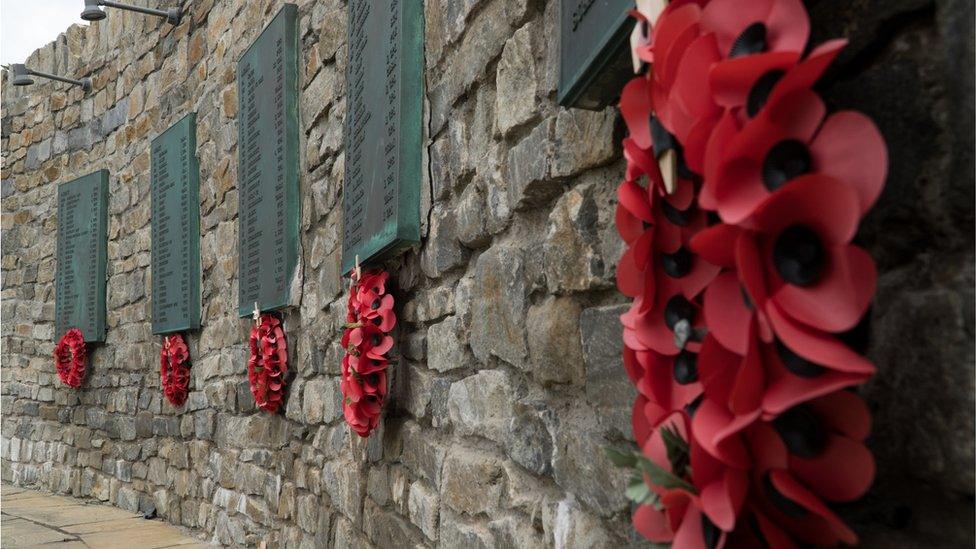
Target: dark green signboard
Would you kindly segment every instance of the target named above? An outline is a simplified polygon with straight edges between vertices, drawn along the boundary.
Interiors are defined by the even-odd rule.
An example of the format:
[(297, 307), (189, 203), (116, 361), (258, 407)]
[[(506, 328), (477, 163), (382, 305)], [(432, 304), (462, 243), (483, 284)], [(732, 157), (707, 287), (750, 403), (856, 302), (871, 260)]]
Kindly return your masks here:
[(199, 170), (196, 154), (196, 115), (191, 113), (152, 140), (151, 151), (152, 293), (152, 332), (158, 335), (200, 328)]
[(629, 49), (629, 37), (635, 22), (626, 12), (634, 8), (634, 0), (560, 0), (560, 71), (558, 89), (558, 101), (561, 106), (594, 109), (600, 109), (608, 105), (618, 97), (622, 85), (633, 75)]
[(58, 186), (56, 278), (56, 321), (55, 340), (59, 339), (70, 328), (80, 328), (86, 342), (104, 342), (106, 333), (106, 309), (105, 304), (106, 282), (107, 240), (108, 170), (101, 170)]
[(296, 28), (297, 8), (294, 4), (285, 4), (256, 40), (239, 59), (237, 70), (239, 107), (238, 176), (239, 202), (239, 314), (245, 316), (250, 315), (256, 302), (262, 311), (294, 305), (297, 300), (292, 298), (298, 258), (299, 223), (298, 33)]
[(420, 241), (420, 200), (422, 139), (423, 2), (414, 0), (349, 0), (348, 20), (347, 110), (345, 132), (345, 170), (343, 200), (344, 223), (342, 269), (345, 274), (354, 268), (356, 255), (364, 263), (390, 256)]

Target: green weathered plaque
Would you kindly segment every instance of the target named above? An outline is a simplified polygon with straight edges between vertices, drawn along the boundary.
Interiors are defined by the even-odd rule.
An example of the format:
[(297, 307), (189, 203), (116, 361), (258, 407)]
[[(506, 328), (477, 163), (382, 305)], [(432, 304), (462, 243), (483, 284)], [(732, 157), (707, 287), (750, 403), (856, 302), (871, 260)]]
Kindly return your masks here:
[(560, 0), (560, 69), (558, 89), (558, 101), (561, 106), (594, 109), (600, 109), (608, 105), (617, 98), (624, 83), (633, 76), (629, 47), (629, 36), (635, 21), (626, 13), (634, 7), (634, 0)]
[(297, 6), (286, 3), (239, 60), (237, 70), (239, 106), (238, 177), (239, 201), (239, 314), (245, 316), (250, 315), (256, 302), (261, 311), (277, 309), (297, 303), (300, 280), (296, 280), (300, 216), (299, 209), (298, 43)]
[(106, 309), (105, 304), (106, 286), (108, 170), (101, 170), (58, 186), (56, 281), (56, 328), (54, 337), (57, 341), (70, 328), (80, 328), (86, 342), (104, 342), (106, 333)]
[(347, 113), (345, 123), (345, 170), (343, 200), (344, 223), (342, 269), (345, 274), (354, 268), (356, 255), (364, 263), (388, 257), (420, 241), (420, 199), (422, 144), (423, 59), (423, 3), (416, 0), (350, 0), (348, 14)]
[(152, 295), (152, 330), (155, 335), (197, 329), (200, 325), (199, 170), (196, 154), (196, 115), (191, 113), (152, 140), (151, 151)]

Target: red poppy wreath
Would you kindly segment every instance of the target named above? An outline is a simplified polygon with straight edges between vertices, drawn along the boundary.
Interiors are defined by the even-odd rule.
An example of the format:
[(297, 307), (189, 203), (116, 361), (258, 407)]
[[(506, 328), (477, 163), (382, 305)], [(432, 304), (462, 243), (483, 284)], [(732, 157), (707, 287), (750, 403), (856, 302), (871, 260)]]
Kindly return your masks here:
[(173, 406), (179, 407), (183, 405), (187, 398), (189, 382), (189, 351), (182, 334), (176, 333), (164, 337), (163, 344), (160, 354), (160, 371), (162, 388), (165, 396)]
[(347, 322), (341, 341), (346, 351), (342, 364), (342, 377), (340, 387), (343, 398), (343, 410), (346, 423), (361, 437), (368, 437), (378, 424), (388, 388), (387, 384), (388, 354), (394, 343), (390, 334), (396, 323), (393, 296), (387, 293), (388, 273), (384, 271), (369, 271), (354, 279), (351, 286), (347, 306)]
[(81, 384), (84, 378), (86, 370), (86, 347), (82, 332), (77, 328), (68, 329), (56, 345), (53, 354), (57, 373), (62, 382), (69, 387), (78, 388)]
[(277, 411), (283, 402), (287, 370), (288, 355), (285, 335), (279, 318), (271, 313), (260, 313), (256, 324), (252, 329), (249, 340), (250, 356), (248, 363), (248, 375), (251, 391), (257, 406), (262, 410), (273, 413)]
[(618, 191), (617, 228), (627, 247), (617, 267), (618, 288), (634, 302), (622, 317), (625, 369), (639, 392), (631, 415), (639, 453), (607, 452), (615, 464), (636, 469), (627, 494), (636, 504), (632, 525), (645, 539), (679, 548), (768, 546), (773, 548), (858, 542), (856, 534), (831, 510), (830, 504), (855, 500), (868, 490), (874, 475), (874, 459), (864, 443), (870, 429), (870, 413), (853, 389), (872, 377), (876, 369), (854, 343), (874, 294), (877, 275), (871, 255), (852, 242), (861, 220), (881, 193), (887, 173), (887, 150), (880, 132), (865, 115), (847, 110), (830, 114), (812, 87), (847, 42), (830, 41), (803, 55), (811, 29), (801, 0), (674, 0), (657, 14), (633, 12), (638, 21), (632, 53), (647, 70), (622, 90), (620, 108), (629, 132), (622, 144), (628, 169)]

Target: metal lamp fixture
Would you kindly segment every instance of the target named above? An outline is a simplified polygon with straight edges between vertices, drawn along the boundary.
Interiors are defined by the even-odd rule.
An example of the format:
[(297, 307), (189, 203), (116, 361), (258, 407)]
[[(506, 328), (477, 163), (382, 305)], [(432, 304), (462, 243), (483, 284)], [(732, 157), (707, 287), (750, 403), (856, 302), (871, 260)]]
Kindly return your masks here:
[(171, 25), (178, 25), (182, 16), (182, 12), (180, 8), (171, 8), (163, 10), (123, 4), (107, 0), (85, 0), (85, 7), (81, 15), (82, 19), (88, 21), (97, 21), (105, 18), (106, 14), (101, 8), (102, 6), (122, 9), (165, 18)]
[(12, 84), (16, 86), (24, 86), (34, 84), (33, 76), (41, 77), (80, 86), (86, 92), (90, 91), (92, 87), (92, 82), (90, 78), (74, 79), (46, 73), (29, 69), (23, 64), (11, 64), (10, 67)]

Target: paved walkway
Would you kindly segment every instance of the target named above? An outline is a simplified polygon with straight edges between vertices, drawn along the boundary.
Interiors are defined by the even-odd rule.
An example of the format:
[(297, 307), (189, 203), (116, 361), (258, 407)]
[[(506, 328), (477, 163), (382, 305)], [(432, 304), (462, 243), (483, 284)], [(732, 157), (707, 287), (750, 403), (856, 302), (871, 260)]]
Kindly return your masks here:
[(146, 520), (140, 515), (89, 500), (58, 496), (43, 492), (2, 484), (0, 488), (0, 545), (5, 549), (34, 547), (69, 548), (152, 548), (177, 547), (184, 549), (195, 547), (212, 547), (192, 537), (179, 528), (160, 520)]

